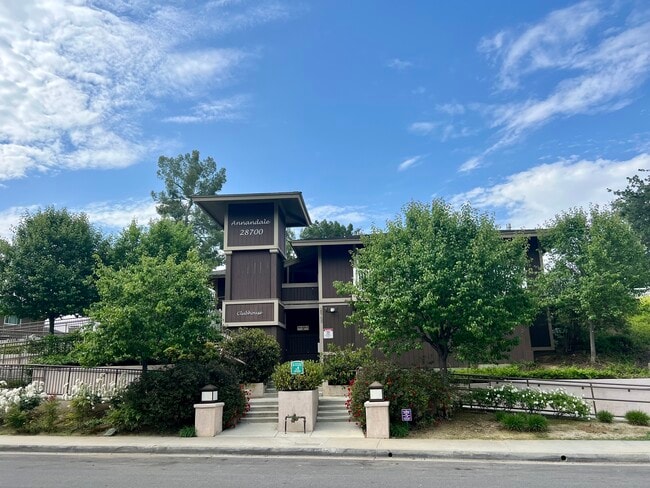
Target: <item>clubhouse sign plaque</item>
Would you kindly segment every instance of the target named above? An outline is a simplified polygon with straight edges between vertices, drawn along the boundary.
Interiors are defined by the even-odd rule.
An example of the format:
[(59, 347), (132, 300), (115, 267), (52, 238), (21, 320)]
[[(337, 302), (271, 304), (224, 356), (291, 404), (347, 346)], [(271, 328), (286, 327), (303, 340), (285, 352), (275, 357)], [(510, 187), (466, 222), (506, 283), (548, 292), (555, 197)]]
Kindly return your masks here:
[(273, 302), (267, 303), (254, 303), (240, 304), (224, 303), (225, 309), (224, 313), (226, 323), (232, 323), (268, 322), (274, 321), (274, 311), (275, 307)]

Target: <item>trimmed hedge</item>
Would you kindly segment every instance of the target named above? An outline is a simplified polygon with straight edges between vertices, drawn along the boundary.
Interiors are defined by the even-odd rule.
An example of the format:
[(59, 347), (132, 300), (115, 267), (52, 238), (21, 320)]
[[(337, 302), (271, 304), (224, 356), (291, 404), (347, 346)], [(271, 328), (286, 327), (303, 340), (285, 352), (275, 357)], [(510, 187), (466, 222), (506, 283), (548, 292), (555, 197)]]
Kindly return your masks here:
[(304, 374), (294, 375), (291, 374), (291, 362), (287, 362), (277, 365), (272, 375), (273, 382), (278, 391), (305, 391), (317, 389), (320, 387), (323, 381), (323, 368), (321, 363), (307, 360), (309, 361), (304, 361)]
[(357, 369), (372, 362), (373, 361), (371, 349), (367, 348), (355, 349), (351, 344), (343, 348), (332, 345), (329, 346), (328, 353), (323, 355), (324, 376), (330, 385), (343, 385), (347, 386), (355, 377)]
[(595, 379), (648, 377), (648, 369), (626, 364), (611, 364), (602, 368), (598, 368), (571, 366), (567, 366), (551, 368), (546, 368), (524, 365), (515, 365), (481, 368), (467, 368), (454, 370), (454, 373), (469, 375), (497, 377), (500, 378), (525, 378), (548, 379)]

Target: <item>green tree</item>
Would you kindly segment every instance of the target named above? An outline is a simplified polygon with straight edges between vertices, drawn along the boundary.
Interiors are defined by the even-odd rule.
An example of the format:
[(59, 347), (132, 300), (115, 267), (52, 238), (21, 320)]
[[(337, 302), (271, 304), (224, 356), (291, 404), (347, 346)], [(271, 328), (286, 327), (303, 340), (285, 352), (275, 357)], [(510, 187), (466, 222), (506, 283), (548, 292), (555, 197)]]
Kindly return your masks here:
[(626, 316), (636, 310), (635, 288), (648, 285), (648, 268), (643, 246), (639, 238), (622, 218), (613, 211), (600, 209), (594, 206), (588, 211), (578, 208), (560, 214), (550, 223), (548, 231), (542, 235), (542, 246), (548, 254), (549, 267), (539, 280), (542, 302), (552, 308), (559, 314), (568, 317), (589, 333), (591, 362), (596, 360), (595, 334), (597, 330), (624, 326)]
[(324, 219), (321, 221), (315, 220), (312, 225), (303, 229), (300, 235), (300, 239), (317, 239), (340, 238), (349, 238), (359, 234), (361, 230), (357, 229), (354, 229), (351, 223), (346, 226), (336, 221), (329, 221)]
[(101, 235), (89, 223), (86, 215), (69, 213), (66, 209), (59, 210), (50, 207), (32, 214), (26, 212), (15, 230), (11, 244), (4, 242), (1, 249), (0, 308), (9, 314), (37, 319), (45, 318), (49, 319), (49, 331), (54, 334), (54, 320), (65, 314), (82, 313), (97, 297), (93, 276), (96, 253), (103, 248)]
[(650, 252), (650, 171), (641, 169), (640, 172), (647, 172), (648, 174), (644, 180), (638, 174), (628, 178), (628, 185), (625, 189), (613, 192), (619, 197), (614, 201), (613, 206), (641, 237), (642, 241), (646, 247), (646, 251)]
[(119, 268), (138, 263), (142, 256), (156, 257), (164, 260), (170, 256), (174, 256), (177, 262), (186, 260), (192, 250), (197, 250), (198, 243), (190, 227), (182, 223), (166, 218), (156, 221), (152, 221), (148, 228), (137, 225), (134, 221), (120, 233), (111, 246), (107, 262), (115, 268)]
[(191, 197), (195, 195), (213, 195), (219, 192), (226, 180), (226, 172), (224, 168), (217, 168), (217, 164), (211, 156), (201, 160), (198, 149), (189, 153), (173, 157), (159, 156), (157, 175), (164, 183), (165, 189), (159, 192), (151, 191), (152, 197), (157, 204), (156, 209), (159, 214), (190, 226), (199, 242), (199, 248), (201, 257), (212, 266), (220, 263), (218, 250), (223, 247), (223, 231), (217, 228), (207, 215), (196, 206)]
[(532, 316), (531, 299), (525, 287), (527, 272), (526, 244), (523, 240), (504, 241), (491, 219), (484, 215), (479, 215), (467, 205), (456, 211), (442, 201), (436, 200), (430, 205), (411, 203), (405, 207), (402, 215), (388, 222), (386, 231), (376, 229), (361, 238), (363, 246), (354, 253), (353, 260), (359, 278), (356, 283), (337, 283), (339, 293), (352, 295), (354, 310), (346, 323), (358, 325), (370, 344), (390, 353), (399, 353), (428, 344), (437, 352), (442, 370), (446, 373), (449, 354), (453, 353), (460, 359), (474, 362), (501, 358), (517, 341), (510, 336), (516, 326), (528, 323)]
[(85, 365), (122, 361), (132, 359), (138, 360), (145, 371), (152, 360), (166, 361), (166, 350), (173, 349), (174, 354), (192, 353), (202, 348), (206, 341), (213, 337), (214, 330), (212, 326), (214, 305), (208, 285), (208, 271), (195, 252), (190, 252), (187, 260), (177, 262), (173, 255), (163, 259), (142, 255), (137, 264), (118, 269), (100, 265), (98, 272), (99, 301), (90, 308), (90, 315), (95, 324), (93, 331), (86, 331), (80, 353), (81, 362)]

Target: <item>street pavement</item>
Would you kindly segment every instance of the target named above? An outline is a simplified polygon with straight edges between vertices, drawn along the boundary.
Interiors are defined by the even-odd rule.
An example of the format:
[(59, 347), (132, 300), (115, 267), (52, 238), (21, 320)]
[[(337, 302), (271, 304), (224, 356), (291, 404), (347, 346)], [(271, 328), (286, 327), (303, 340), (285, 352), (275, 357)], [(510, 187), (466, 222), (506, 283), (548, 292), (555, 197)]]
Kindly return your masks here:
[(624, 463), (650, 463), (650, 441), (534, 440), (453, 440), (431, 439), (367, 439), (354, 423), (336, 422), (318, 422), (312, 434), (277, 432), (275, 424), (255, 423), (243, 423), (214, 437), (192, 438), (129, 435), (101, 436), (0, 436), (0, 452), (81, 453), (136, 453), (215, 456), (224, 455), (357, 457), (379, 459), (391, 458), (512, 461)]

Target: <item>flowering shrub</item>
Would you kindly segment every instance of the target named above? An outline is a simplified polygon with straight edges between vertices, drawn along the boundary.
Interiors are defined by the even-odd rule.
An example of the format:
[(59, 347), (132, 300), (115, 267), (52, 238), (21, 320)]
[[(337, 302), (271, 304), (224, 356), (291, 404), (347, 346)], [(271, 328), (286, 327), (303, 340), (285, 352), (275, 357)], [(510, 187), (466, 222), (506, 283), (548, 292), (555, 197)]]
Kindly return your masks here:
[(524, 410), (532, 414), (551, 409), (556, 416), (564, 416), (583, 419), (588, 417), (590, 410), (586, 401), (561, 389), (546, 391), (530, 388), (518, 389), (511, 384), (498, 387), (489, 387), (472, 390), (466, 398), (466, 402), (475, 407), (498, 410), (510, 410), (519, 409)]
[(5, 388), (6, 383), (0, 384), (0, 415), (8, 412), (10, 408), (14, 405), (18, 406), (22, 410), (31, 410), (40, 404), (47, 396), (43, 391), (44, 387), (43, 382), (33, 382), (25, 387), (13, 388), (14, 389)]

